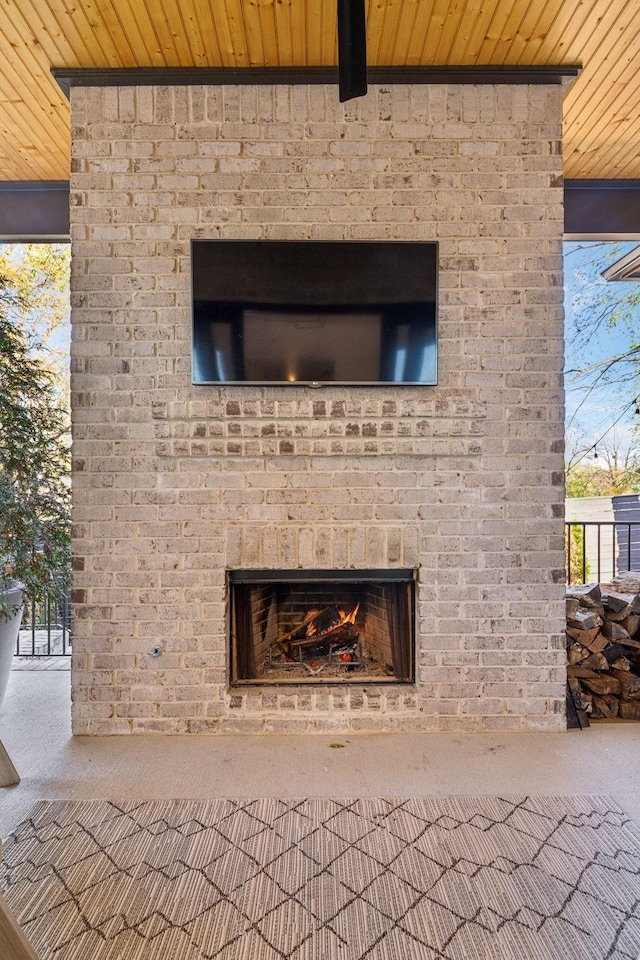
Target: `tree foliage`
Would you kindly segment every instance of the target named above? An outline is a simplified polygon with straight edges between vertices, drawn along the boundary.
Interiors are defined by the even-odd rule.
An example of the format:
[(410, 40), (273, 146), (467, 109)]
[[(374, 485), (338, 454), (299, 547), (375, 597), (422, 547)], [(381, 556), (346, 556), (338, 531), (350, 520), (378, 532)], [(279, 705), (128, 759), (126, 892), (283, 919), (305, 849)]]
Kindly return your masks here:
[(637, 428), (630, 425), (640, 389), (640, 282), (607, 282), (601, 273), (634, 246), (602, 241), (597, 243), (565, 243), (565, 275), (568, 294), (565, 302), (567, 353), (566, 385), (571, 414), (567, 423), (567, 496), (607, 496), (640, 491), (640, 458), (637, 441)]
[(634, 432), (628, 434), (614, 427), (596, 447), (580, 448), (578, 440), (570, 434), (568, 438), (568, 458), (566, 476), (566, 491), (568, 497), (613, 496), (640, 492), (640, 452)]
[[(625, 251), (620, 245), (605, 241), (596, 243), (565, 244), (565, 276), (570, 279), (571, 297), (566, 304), (567, 322), (567, 353), (572, 359), (566, 371), (567, 389), (582, 391), (584, 395), (578, 409), (594, 394), (603, 389), (611, 389), (632, 400), (640, 391), (640, 285), (637, 281), (621, 282), (608, 282), (602, 275), (603, 271), (621, 257)], [(613, 330), (618, 331), (620, 348), (614, 353), (603, 355), (600, 348), (604, 334)]]
[(0, 277), (0, 562), (0, 573), (23, 583), (30, 598), (35, 600), (58, 592), (68, 578), (70, 565), (69, 480), (70, 466), (69, 417), (63, 393), (50, 364), (34, 351), (33, 338), (21, 325), (21, 320), (31, 310), (27, 289), (17, 293), (12, 281)]
[(592, 464), (581, 464), (567, 473), (566, 488), (567, 497), (573, 498), (578, 497), (613, 496), (640, 492), (640, 471), (637, 467), (626, 470), (612, 470), (607, 466), (602, 467)]
[(53, 372), (57, 385), (66, 392), (68, 388), (68, 363), (70, 248), (68, 244), (31, 243), (27, 244), (0, 244), (0, 275), (3, 279), (4, 295), (15, 321), (23, 332), (29, 345), (38, 355), (43, 363)]

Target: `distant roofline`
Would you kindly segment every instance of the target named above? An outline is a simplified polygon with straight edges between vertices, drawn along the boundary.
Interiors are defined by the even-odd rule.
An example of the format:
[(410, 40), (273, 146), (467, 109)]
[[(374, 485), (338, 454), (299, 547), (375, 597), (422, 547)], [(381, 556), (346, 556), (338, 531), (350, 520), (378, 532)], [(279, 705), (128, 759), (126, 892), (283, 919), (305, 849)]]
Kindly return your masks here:
[(618, 281), (636, 281), (640, 280), (640, 244), (633, 249), (602, 272), (602, 276), (609, 282)]

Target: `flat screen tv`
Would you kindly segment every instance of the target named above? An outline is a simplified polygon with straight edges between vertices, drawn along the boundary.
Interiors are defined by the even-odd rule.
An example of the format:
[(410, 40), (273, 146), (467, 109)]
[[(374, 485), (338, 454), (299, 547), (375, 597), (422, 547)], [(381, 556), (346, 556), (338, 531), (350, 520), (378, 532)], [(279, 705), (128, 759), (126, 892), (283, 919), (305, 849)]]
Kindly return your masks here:
[(437, 284), (438, 250), (436, 242), (268, 241), (192, 241), (192, 379), (195, 384), (321, 385), (429, 385), (437, 383)]

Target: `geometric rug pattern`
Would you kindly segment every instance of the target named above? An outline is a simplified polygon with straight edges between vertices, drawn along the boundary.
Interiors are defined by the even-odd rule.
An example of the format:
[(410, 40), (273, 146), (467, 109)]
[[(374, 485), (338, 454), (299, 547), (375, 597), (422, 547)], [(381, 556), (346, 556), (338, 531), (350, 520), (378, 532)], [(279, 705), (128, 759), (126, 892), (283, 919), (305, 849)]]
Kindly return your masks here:
[(409, 799), (220, 799), (201, 801), (41, 801), (4, 844), (0, 887), (41, 960), (372, 960), (638, 960), (640, 953), (640, 832), (608, 797), (454, 797)]

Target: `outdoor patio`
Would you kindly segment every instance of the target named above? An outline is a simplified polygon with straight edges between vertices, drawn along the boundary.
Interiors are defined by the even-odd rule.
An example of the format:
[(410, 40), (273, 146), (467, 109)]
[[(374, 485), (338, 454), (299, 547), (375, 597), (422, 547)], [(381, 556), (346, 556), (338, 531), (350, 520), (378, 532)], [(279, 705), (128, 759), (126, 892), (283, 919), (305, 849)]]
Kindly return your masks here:
[(3, 741), (22, 778), (21, 783), (0, 793), (0, 835), (4, 837), (27, 815), (32, 804), (43, 799), (155, 799), (237, 797), (415, 797), (465, 795), (608, 795), (640, 826), (640, 737), (637, 723), (599, 723), (586, 730), (552, 734), (525, 733), (423, 736), (419, 734), (286, 736), (153, 736), (71, 737), (69, 716), (70, 676), (61, 657), (54, 670), (13, 670), (0, 721)]

